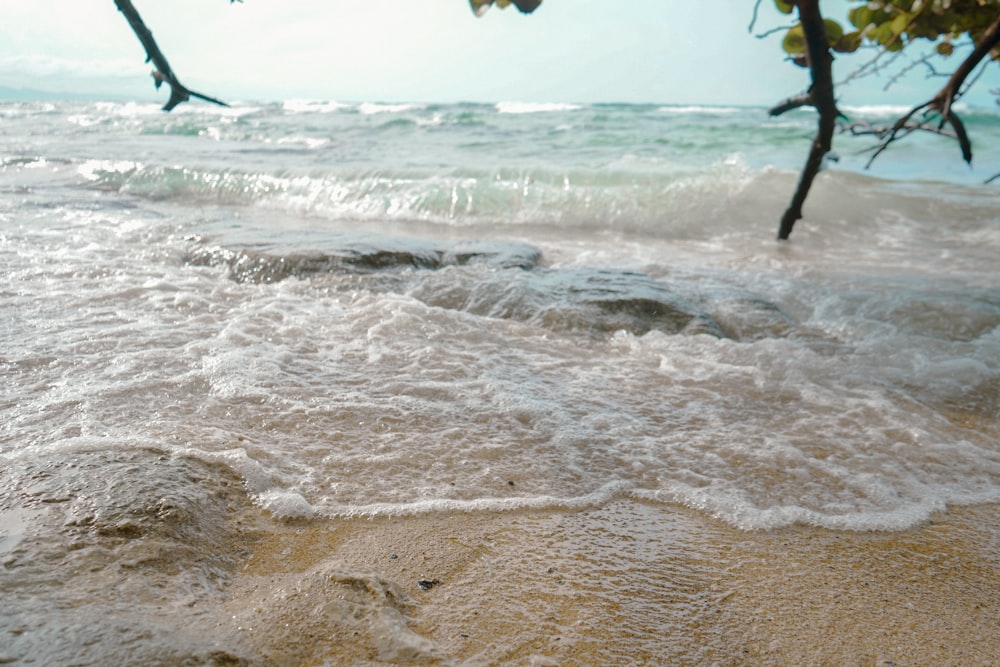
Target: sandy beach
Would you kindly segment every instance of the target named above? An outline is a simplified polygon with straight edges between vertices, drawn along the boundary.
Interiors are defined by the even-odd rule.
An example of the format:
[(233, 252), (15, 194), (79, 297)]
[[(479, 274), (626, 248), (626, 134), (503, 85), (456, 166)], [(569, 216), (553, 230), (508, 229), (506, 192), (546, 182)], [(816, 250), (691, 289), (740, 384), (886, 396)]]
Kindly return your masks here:
[[(162, 114), (157, 104), (37, 100), (0, 103), (10, 148), (0, 159), (5, 276), (0, 423), (0, 665), (188, 667), (666, 665), (1000, 665), (1000, 291), (997, 286), (1000, 227), (995, 193), (954, 156), (954, 146), (923, 138), (871, 173), (846, 139), (819, 180), (793, 244), (775, 244), (774, 235), (816, 124), (811, 112), (771, 120), (765, 108), (606, 103), (524, 109), (493, 102), (407, 104), (263, 102)], [(970, 134), (1000, 144), (1000, 112), (964, 112)], [(867, 106), (855, 112), (880, 123), (894, 114)]]
[(798, 527), (762, 533), (742, 532), (682, 508), (621, 501), (586, 511), (440, 515), (272, 525), (252, 548), (228, 590), (226, 606), (234, 626), (218, 630), (240, 637), (270, 663), (285, 665), (366, 664), (574, 665), (621, 664), (774, 665), (1000, 665), (1000, 540), (995, 532), (1000, 506), (957, 509), (917, 529), (898, 533), (853, 533)]

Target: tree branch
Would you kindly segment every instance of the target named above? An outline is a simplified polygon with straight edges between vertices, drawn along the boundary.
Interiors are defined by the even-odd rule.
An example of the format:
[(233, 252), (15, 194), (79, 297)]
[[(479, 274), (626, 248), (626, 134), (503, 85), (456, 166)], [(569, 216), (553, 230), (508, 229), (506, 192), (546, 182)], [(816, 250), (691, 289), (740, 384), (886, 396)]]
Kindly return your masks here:
[[(542, 0), (509, 0), (506, 2), (497, 2), (498, 6), (502, 8), (506, 7), (511, 1), (521, 13), (531, 13), (540, 6)], [(473, 12), (477, 17), (482, 17), (493, 4), (497, 0), (470, 0), (470, 5)]]
[[(820, 170), (825, 156), (830, 152), (837, 118), (840, 114), (836, 107), (832, 69), (833, 58), (830, 52), (824, 21), (819, 6), (819, 0), (798, 0), (796, 4), (806, 41), (806, 56), (810, 71), (812, 83), (807, 96), (819, 113), (818, 128), (808, 157), (793, 197), (781, 220), (778, 235), (778, 240), (787, 240), (796, 221), (802, 218), (802, 207), (815, 177)], [(801, 101), (803, 97), (789, 99)], [(787, 101), (775, 108), (781, 108)]]
[(116, 6), (125, 16), (131, 27), (146, 51), (147, 57), (146, 62), (152, 61), (155, 68), (152, 74), (157, 90), (165, 82), (170, 87), (171, 93), (167, 102), (163, 107), (163, 111), (170, 111), (179, 104), (195, 97), (222, 106), (228, 106), (225, 102), (190, 90), (181, 84), (173, 72), (168, 62), (156, 43), (152, 34), (146, 26), (130, 0), (114, 0)]
[(752, 15), (750, 23), (748, 26), (748, 33), (752, 33), (757, 20), (759, 10), (762, 0), (756, 0), (752, 11)]
[(905, 128), (912, 117), (919, 112), (923, 111), (925, 115), (931, 112), (936, 112), (941, 116), (940, 127), (951, 124), (965, 161), (971, 164), (972, 154), (971, 143), (963, 122), (953, 110), (953, 102), (961, 96), (966, 79), (975, 71), (979, 64), (1000, 42), (1000, 13), (985, 32), (982, 39), (972, 52), (951, 75), (947, 83), (930, 100), (914, 107), (897, 121), (890, 132), (880, 142), (867, 164), (869, 168), (874, 160), (894, 142), (901, 137), (898, 133)]
[[(881, 140), (893, 130), (888, 126), (876, 126), (867, 121), (856, 121), (839, 127), (841, 132), (848, 132), (853, 136), (859, 136), (872, 135)], [(935, 124), (917, 123), (908, 123), (899, 130), (907, 134), (918, 131), (944, 136), (956, 140), (957, 136), (953, 130), (948, 130)], [(867, 149), (859, 152), (864, 153), (873, 149)]]
[(815, 106), (813, 98), (809, 92), (798, 95), (789, 97), (768, 110), (768, 114), (773, 117), (778, 116), (788, 111), (805, 106)]

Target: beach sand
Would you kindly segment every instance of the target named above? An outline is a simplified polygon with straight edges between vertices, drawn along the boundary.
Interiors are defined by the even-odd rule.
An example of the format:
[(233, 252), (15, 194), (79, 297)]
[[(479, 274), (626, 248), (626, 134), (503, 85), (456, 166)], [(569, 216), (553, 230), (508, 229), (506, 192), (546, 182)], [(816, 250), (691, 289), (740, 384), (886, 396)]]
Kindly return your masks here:
[(261, 532), (228, 588), (223, 627), (216, 629), (276, 665), (397, 664), (526, 665), (1000, 665), (1000, 505), (954, 509), (913, 530), (892, 533), (840, 532), (799, 526), (768, 532), (744, 532), (684, 508), (619, 500), (603, 507), (580, 511), (532, 511), (287, 522), (262, 518)]

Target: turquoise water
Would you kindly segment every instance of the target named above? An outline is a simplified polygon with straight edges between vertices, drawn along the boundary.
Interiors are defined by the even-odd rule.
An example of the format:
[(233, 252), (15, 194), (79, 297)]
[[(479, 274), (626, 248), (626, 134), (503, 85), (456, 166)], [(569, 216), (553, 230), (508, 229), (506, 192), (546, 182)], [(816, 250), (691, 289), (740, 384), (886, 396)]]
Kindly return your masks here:
[[(837, 137), (838, 158), (819, 178), (790, 244), (773, 240), (815, 126), (807, 111), (769, 120), (763, 109), (598, 105), (382, 105), (295, 102), (217, 108), (189, 105), (169, 115), (150, 105), (87, 103), (0, 103), (0, 313), (0, 436), (1, 588), (16, 614), (37, 613), (21, 565), (42, 583), (70, 561), (85, 572), (106, 538), (134, 535), (174, 548), (213, 541), (219, 515), (248, 502), (291, 518), (602, 506), (614, 499), (683, 505), (747, 530), (806, 523), (833, 529), (907, 529), (949, 506), (1000, 501), (1000, 214), (996, 186), (981, 183), (999, 169), (1000, 116), (990, 112), (966, 113), (977, 151), (974, 169), (962, 164), (953, 143), (928, 135), (896, 147), (865, 172), (865, 138)], [(80, 533), (75, 547), (26, 539), (31, 522)], [(218, 564), (202, 563), (187, 596), (207, 595)], [(60, 611), (45, 628), (72, 628), (71, 613)], [(847, 110), (885, 121), (896, 110)]]

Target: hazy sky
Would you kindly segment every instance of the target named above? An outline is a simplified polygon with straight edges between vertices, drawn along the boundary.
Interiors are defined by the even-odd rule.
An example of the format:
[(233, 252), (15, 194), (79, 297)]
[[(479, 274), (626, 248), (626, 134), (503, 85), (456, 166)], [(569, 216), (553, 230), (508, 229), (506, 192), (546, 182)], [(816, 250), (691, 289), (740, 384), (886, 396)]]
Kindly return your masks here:
[[(232, 5), (226, 0), (133, 0), (181, 81), (191, 89), (228, 100), (268, 100), (294, 97), (344, 101), (423, 101), (640, 102), (688, 104), (770, 104), (805, 89), (808, 73), (782, 60), (779, 35), (759, 40), (747, 32), (753, 0), (547, 0), (532, 16), (495, 8), (477, 20), (464, 0), (250, 0)], [(0, 86), (164, 102), (167, 91), (154, 92), (141, 46), (111, 0), (0, 0)], [(927, 81), (922, 72), (884, 94), (885, 77), (840, 89), (845, 104), (914, 104), (941, 85), (940, 79)], [(969, 103), (994, 105), (989, 89), (1000, 88), (1000, 67), (993, 65)], [(783, 24), (771, 1), (765, 0), (756, 29), (761, 31)], [(844, 17), (847, 0), (827, 0), (823, 8), (833, 17)], [(858, 62), (837, 61), (838, 78), (848, 73)]]

